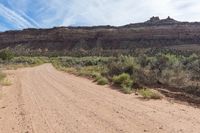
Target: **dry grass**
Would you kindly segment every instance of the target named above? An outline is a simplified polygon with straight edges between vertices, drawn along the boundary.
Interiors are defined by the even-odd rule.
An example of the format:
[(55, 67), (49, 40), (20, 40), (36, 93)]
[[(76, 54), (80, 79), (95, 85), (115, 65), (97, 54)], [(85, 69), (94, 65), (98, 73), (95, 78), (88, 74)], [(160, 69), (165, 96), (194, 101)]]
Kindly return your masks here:
[(6, 74), (5, 74), (1, 72), (0, 73), (0, 85), (5, 86), (7, 86), (11, 85), (11, 82), (6, 78)]
[(12, 84), (11, 81), (6, 78), (4, 78), (4, 79), (0, 81), (0, 84), (4, 86), (10, 86)]

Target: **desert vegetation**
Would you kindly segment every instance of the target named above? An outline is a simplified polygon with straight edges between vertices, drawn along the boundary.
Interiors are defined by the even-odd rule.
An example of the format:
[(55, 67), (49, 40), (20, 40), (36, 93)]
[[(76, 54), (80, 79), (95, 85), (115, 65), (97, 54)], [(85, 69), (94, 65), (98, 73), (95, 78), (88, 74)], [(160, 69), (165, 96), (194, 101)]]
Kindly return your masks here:
[[(148, 93), (153, 94), (148, 90), (142, 88), (148, 87), (151, 88), (156, 88), (161, 87), (172, 90), (176, 92), (181, 92), (189, 94), (196, 96), (200, 96), (200, 77), (199, 73), (200, 69), (200, 57), (196, 54), (184, 55), (164, 52), (160, 52), (154, 55), (150, 55), (145, 54), (136, 56), (98, 57), (95, 56), (91, 57), (57, 57), (51, 58), (51, 61), (55, 67), (61, 70), (65, 71), (81, 76), (85, 76), (93, 79), (99, 84), (108, 84), (113, 85), (118, 87), (122, 92), (127, 93), (135, 92), (135, 90), (141, 90), (142, 94)], [(101, 82), (105, 81), (105, 83)]]
[(158, 91), (147, 88), (142, 88), (144, 89), (141, 89), (138, 91), (140, 95), (142, 95), (144, 99), (161, 99), (162, 97), (162, 96)]
[(145, 52), (140, 53), (135, 53), (131, 55), (109, 56), (91, 56), (81, 57), (63, 56), (43, 57), (39, 56), (35, 57), (29, 56), (16, 56), (12, 54), (9, 50), (5, 50), (0, 52), (0, 61), (1, 67), (15, 68), (27, 66), (32, 66), (39, 65), (45, 63), (52, 63), (57, 69), (81, 76), (83, 76), (92, 79), (100, 85), (111, 85), (117, 88), (124, 93), (129, 94), (138, 90), (145, 97), (146, 94), (152, 94), (150, 90), (145, 88), (162, 88), (167, 89), (174, 92), (181, 92), (195, 96), (200, 96), (200, 55), (193, 53), (182, 53), (165, 50), (152, 49)]
[(25, 56), (27, 57), (23, 56), (14, 56), (8, 60), (5, 60), (0, 57), (0, 68), (7, 69), (14, 69), (22, 67), (34, 66), (39, 65), (44, 63), (48, 63), (49, 62), (49, 58), (47, 57), (29, 57)]

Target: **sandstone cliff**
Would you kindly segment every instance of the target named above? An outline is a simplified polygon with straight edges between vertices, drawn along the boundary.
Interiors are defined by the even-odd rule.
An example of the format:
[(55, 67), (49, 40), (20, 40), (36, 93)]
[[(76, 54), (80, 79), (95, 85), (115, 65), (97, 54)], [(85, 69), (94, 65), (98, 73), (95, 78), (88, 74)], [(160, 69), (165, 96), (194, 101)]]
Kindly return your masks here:
[(118, 50), (126, 52), (128, 50), (133, 50), (136, 48), (143, 48), (162, 47), (178, 45), (187, 44), (187, 45), (194, 44), (200, 44), (200, 23), (196, 22), (192, 23), (186, 22), (180, 22), (173, 19), (169, 17), (166, 19), (161, 19), (161, 20), (157, 17), (152, 17), (151, 19), (143, 23), (130, 24), (128, 25), (118, 27), (108, 26), (84, 27), (57, 27), (50, 29), (25, 29), (21, 31), (9, 31), (0, 33), (0, 49), (9, 48), (15, 49), (18, 54), (29, 54), (34, 52), (45, 53), (58, 52), (64, 54), (75, 52), (83, 52), (94, 51), (98, 52), (109, 51), (113, 51)]

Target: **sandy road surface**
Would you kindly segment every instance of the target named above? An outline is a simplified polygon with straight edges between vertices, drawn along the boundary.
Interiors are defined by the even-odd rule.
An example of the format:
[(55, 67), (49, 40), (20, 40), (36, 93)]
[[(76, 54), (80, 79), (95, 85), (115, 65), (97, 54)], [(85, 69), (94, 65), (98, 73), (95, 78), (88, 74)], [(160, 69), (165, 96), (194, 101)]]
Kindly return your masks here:
[(0, 133), (141, 133), (145, 132), (154, 133), (200, 133), (200, 109), (195, 108), (188, 106), (175, 103), (171, 103), (165, 100), (152, 101), (145, 101), (141, 100), (134, 95), (126, 95), (121, 93), (106, 86), (99, 86), (89, 80), (64, 73), (56, 70), (49, 63), (44, 65), (32, 68), (26, 68), (13, 71), (9, 71), (11, 80), (12, 78), (13, 85), (9, 87), (4, 87), (0, 89), (1, 96), (0, 97)]

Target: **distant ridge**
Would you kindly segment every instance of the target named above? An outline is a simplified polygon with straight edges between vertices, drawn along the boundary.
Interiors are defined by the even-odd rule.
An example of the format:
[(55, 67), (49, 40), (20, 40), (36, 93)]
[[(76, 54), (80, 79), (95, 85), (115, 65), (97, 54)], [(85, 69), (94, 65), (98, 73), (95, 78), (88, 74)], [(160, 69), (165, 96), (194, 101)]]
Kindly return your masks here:
[[(126, 25), (118, 26), (105, 25), (93, 26), (61, 26), (50, 28), (29, 28), (21, 30), (11, 30), (5, 31), (5, 32), (26, 31), (40, 30), (44, 30), (61, 29), (111, 29), (126, 28), (142, 26), (153, 26), (170, 25), (184, 25), (188, 24), (193, 25), (200, 25), (200, 22), (184, 22), (178, 21), (174, 19), (169, 16), (165, 19), (161, 19), (157, 16), (154, 16), (152, 17), (148, 20), (144, 22), (136, 23), (131, 23)], [(4, 32), (0, 32), (0, 33), (4, 33)]]
[(187, 24), (192, 25), (200, 25), (200, 22), (184, 22), (178, 21), (174, 19), (169, 16), (165, 19), (160, 19), (157, 15), (156, 17), (154, 16), (152, 17), (148, 20), (142, 23), (132, 23), (121, 27), (131, 27), (146, 26), (155, 26), (170, 25), (189, 25)]

